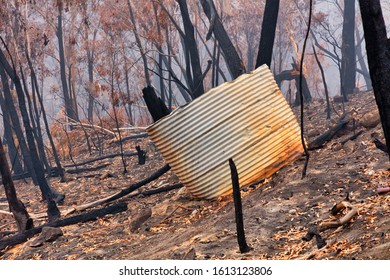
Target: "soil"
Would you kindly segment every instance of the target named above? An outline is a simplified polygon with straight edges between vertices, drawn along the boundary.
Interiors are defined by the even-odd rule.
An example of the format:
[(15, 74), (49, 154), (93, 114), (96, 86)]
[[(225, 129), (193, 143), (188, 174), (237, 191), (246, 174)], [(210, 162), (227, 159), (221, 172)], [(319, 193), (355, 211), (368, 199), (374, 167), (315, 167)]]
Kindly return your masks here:
[[(375, 147), (371, 136), (374, 132), (384, 142), (380, 123), (372, 128), (364, 128), (360, 123), (363, 117), (375, 111), (376, 107), (372, 92), (355, 93), (344, 109), (353, 118), (345, 129), (322, 148), (310, 152), (310, 158), (306, 177), (301, 179), (304, 158), (288, 165), (260, 184), (241, 188), (246, 239), (252, 251), (240, 254), (237, 241), (233, 200), (230, 195), (211, 200), (196, 199), (184, 188), (144, 197), (141, 192), (177, 183), (180, 181), (171, 170), (151, 183), (120, 199), (128, 205), (127, 211), (98, 219), (94, 221), (62, 227), (63, 235), (54, 241), (44, 242), (40, 247), (31, 247), (28, 242), (10, 247), (0, 252), (0, 259), (38, 259), (61, 260), (102, 259), (274, 259), (390, 259), (390, 193), (378, 195), (377, 188), (389, 186), (389, 156)], [(67, 197), (59, 209), (63, 210), (106, 197), (148, 177), (166, 163), (148, 137), (125, 141), (124, 147), (126, 151), (135, 151), (135, 146), (140, 145), (147, 153), (146, 165), (139, 165), (136, 156), (126, 157), (127, 171), (124, 175), (121, 157), (109, 158), (82, 167), (97, 167), (104, 164), (109, 165), (101, 169), (74, 174), (67, 173), (67, 182), (61, 183), (58, 178), (50, 178), (51, 186)], [(315, 240), (307, 241), (302, 240), (311, 226), (338, 219), (330, 214), (330, 210), (335, 204), (346, 199), (347, 193), (352, 205), (358, 209), (357, 215), (347, 224), (320, 233), (328, 245), (318, 250)], [(326, 120), (325, 101), (316, 101), (305, 106), (305, 133), (308, 143), (336, 123), (342, 113), (342, 104), (334, 104), (331, 120)], [(15, 181), (19, 198), (23, 201), (29, 213), (45, 213), (45, 205), (41, 199), (39, 189), (28, 179)], [(73, 152), (73, 161), (78, 162), (100, 156), (96, 150), (90, 155), (80, 132), (80, 136), (72, 138)], [(0, 238), (4, 239), (16, 232), (16, 225), (11, 215), (0, 213)], [(105, 135), (104, 154), (117, 153), (120, 145), (113, 140), (112, 136)], [(4, 190), (0, 189), (0, 210), (8, 210)], [(364, 131), (356, 140), (340, 143), (360, 130)], [(35, 226), (46, 223), (45, 217), (33, 220)], [(299, 116), (299, 108), (294, 108), (294, 112)], [(65, 164), (73, 164), (68, 160)]]

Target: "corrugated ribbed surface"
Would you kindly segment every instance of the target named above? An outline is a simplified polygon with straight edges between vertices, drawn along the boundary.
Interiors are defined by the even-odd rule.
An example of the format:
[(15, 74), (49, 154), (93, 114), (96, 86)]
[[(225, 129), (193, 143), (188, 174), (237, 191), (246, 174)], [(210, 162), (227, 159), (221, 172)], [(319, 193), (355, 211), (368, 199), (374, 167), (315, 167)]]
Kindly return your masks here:
[(151, 138), (179, 178), (195, 197), (213, 198), (231, 191), (231, 179), (228, 159), (233, 158), (238, 170), (241, 187), (257, 180), (268, 177), (285, 165), (297, 159), (303, 152), (300, 137), (300, 130), (297, 121), (290, 108), (275, 82), (272, 74), (265, 64), (251, 73), (243, 75), (231, 82), (225, 83), (211, 90), (184, 107), (178, 108), (168, 116), (151, 125), (147, 130)]

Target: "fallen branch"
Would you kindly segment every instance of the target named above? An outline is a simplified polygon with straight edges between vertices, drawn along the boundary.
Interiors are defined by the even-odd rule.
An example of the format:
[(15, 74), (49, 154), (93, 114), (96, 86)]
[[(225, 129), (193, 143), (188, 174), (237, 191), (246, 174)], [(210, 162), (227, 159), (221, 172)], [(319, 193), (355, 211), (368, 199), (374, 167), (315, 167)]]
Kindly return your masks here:
[(344, 115), (339, 119), (337, 124), (309, 143), (308, 148), (309, 150), (313, 150), (322, 148), (326, 142), (330, 141), (338, 132), (345, 128), (349, 121), (350, 120), (345, 120), (345, 115)]
[(116, 133), (110, 130), (97, 125), (89, 124), (80, 122), (70, 118), (69, 116), (68, 118), (71, 122), (69, 123), (73, 126), (80, 126), (88, 128), (98, 129), (102, 131), (107, 133), (116, 137)]
[(383, 143), (377, 138), (374, 136), (372, 136), (373, 140), (373, 142), (377, 148), (384, 152), (388, 154), (389, 152), (387, 146)]
[(163, 187), (156, 189), (145, 191), (138, 194), (136, 195), (140, 195), (146, 197), (146, 196), (150, 196), (156, 194), (170, 191), (176, 189), (182, 188), (184, 185), (182, 183), (178, 183), (178, 184), (171, 185)]
[[(146, 127), (136, 127), (132, 126), (130, 127), (120, 127), (119, 129), (120, 131), (124, 131), (129, 130), (129, 131), (136, 130), (140, 130), (144, 131), (148, 128)], [(116, 132), (119, 130), (116, 128), (114, 128), (113, 131)]]
[[(149, 177), (139, 182), (133, 184), (129, 187), (125, 189), (115, 193), (109, 196), (95, 201), (77, 206), (70, 208), (61, 211), (61, 216), (66, 216), (77, 211), (81, 211), (85, 210), (89, 208), (95, 207), (100, 205), (120, 198), (129, 194), (135, 190), (153, 181), (165, 173), (170, 170), (170, 166), (167, 164), (153, 174)], [(134, 196), (139, 195), (149, 196), (155, 194), (183, 187), (183, 184), (179, 183), (174, 185), (170, 186), (163, 187), (158, 189), (146, 191), (142, 193), (135, 194)], [(47, 213), (41, 213), (35, 214), (31, 213), (30, 215), (32, 219), (38, 219), (47, 217)], [(0, 213), (8, 215), (12, 215), (12, 213), (7, 211), (1, 211), (0, 209)]]
[(390, 192), (390, 187), (384, 187), (382, 188), (377, 188), (377, 193), (380, 194), (384, 194)]
[(95, 210), (68, 218), (62, 219), (37, 227), (33, 228), (22, 233), (17, 234), (4, 239), (0, 240), (0, 251), (4, 249), (9, 246), (13, 246), (24, 242), (36, 234), (40, 233), (43, 227), (61, 227), (70, 225), (80, 223), (91, 221), (104, 216), (108, 214), (114, 214), (122, 212), (127, 210), (127, 203), (120, 203), (118, 204), (112, 205), (99, 209)]
[[(68, 165), (64, 165), (64, 167), (72, 167), (84, 165), (89, 164), (93, 162), (109, 158), (113, 158), (116, 157), (121, 156), (121, 153), (114, 153), (116, 154), (111, 154), (99, 157), (89, 160), (79, 163)], [(134, 156), (138, 154), (136, 152), (132, 152), (130, 153), (124, 153), (123, 155), (127, 157)]]
[(335, 221), (327, 222), (322, 223), (316, 227), (310, 227), (307, 234), (302, 239), (305, 241), (310, 241), (314, 237), (316, 237), (317, 246), (319, 250), (326, 245), (325, 240), (321, 237), (320, 233), (328, 229), (337, 228), (346, 224), (351, 221), (354, 216), (357, 215), (357, 208), (352, 205), (349, 201), (342, 201), (334, 206), (331, 210), (331, 215), (337, 215), (341, 211), (345, 209), (349, 211), (344, 216)]
[(363, 130), (360, 131), (350, 137), (347, 138), (340, 142), (341, 145), (343, 145), (349, 141), (351, 140), (351, 141), (356, 139), (358, 137), (363, 133)]
[(122, 190), (118, 193), (116, 194), (112, 197), (107, 200), (107, 202), (110, 202), (125, 196), (130, 193), (139, 188), (155, 180), (165, 173), (171, 169), (171, 167), (167, 164), (154, 173), (149, 177), (137, 183), (132, 184), (131, 186), (127, 188)]
[(107, 167), (111, 164), (104, 164), (96, 167), (84, 168), (79, 168), (66, 170), (67, 173), (72, 174), (79, 174), (85, 172), (89, 172), (96, 171)]
[[(143, 134), (139, 134), (127, 136), (123, 138), (122, 137), (122, 142), (124, 142), (128, 140), (143, 138), (147, 138), (149, 135), (146, 133), (141, 133)], [(118, 143), (120, 142), (119, 140), (115, 140), (114, 143)]]
[(0, 210), (0, 214), (8, 215), (9, 216), (13, 216), (13, 213), (8, 211), (2, 210)]
[(328, 229), (332, 228), (336, 228), (346, 224), (351, 221), (351, 220), (357, 213), (357, 208), (353, 206), (350, 202), (346, 201), (342, 201), (334, 206), (331, 211), (332, 215), (336, 215), (341, 211), (345, 209), (349, 210), (348, 211), (343, 217), (335, 221), (321, 223), (319, 226), (319, 232), (322, 232)]

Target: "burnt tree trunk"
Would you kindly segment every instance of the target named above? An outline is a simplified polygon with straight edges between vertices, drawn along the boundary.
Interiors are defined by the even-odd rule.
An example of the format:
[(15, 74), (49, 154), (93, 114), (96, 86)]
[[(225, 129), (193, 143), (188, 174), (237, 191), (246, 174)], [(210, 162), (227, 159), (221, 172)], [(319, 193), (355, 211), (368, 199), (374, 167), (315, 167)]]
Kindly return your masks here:
[(32, 178), (35, 185), (39, 184), (38, 183), (37, 178), (34, 169), (31, 154), (28, 148), (25, 137), (23, 133), (19, 118), (16, 110), (9, 86), (8, 79), (5, 71), (1, 63), (0, 66), (0, 73), (4, 96), (4, 104), (8, 111), (15, 134), (18, 140), (19, 144), (22, 154), (25, 167)]
[(44, 169), (40, 161), (35, 144), (33, 132), (30, 123), (27, 110), (23, 91), (20, 79), (17, 74), (15, 69), (9, 64), (2, 50), (0, 48), (0, 63), (8, 75), (14, 83), (16, 90), (23, 122), (28, 145), (31, 156), (33, 162), (33, 166), (37, 180), (39, 186), (42, 193), (42, 198), (46, 201), (48, 208), (47, 210), (49, 221), (57, 220), (60, 216), (60, 212), (58, 208), (54, 199), (63, 200), (64, 196), (57, 193), (53, 192), (45, 178)]
[(8, 152), (11, 162), (11, 174), (13, 169), (15, 175), (16, 174), (22, 174), (24, 173), (22, 165), (19, 156), (18, 149), (15, 144), (15, 142), (13, 136), (11, 120), (9, 114), (8, 108), (5, 105), (5, 101), (3, 97), (0, 92), (0, 106), (3, 114), (4, 136), (6, 140), (8, 148)]
[(364, 33), (366, 43), (367, 55), (370, 73), (376, 101), (379, 111), (387, 147), (390, 151), (390, 80), (389, 76), (390, 70), (390, 41), (387, 36), (387, 31), (381, 7), (380, 0), (359, 0), (361, 15), (363, 23)]
[(144, 165), (146, 161), (146, 151), (142, 150), (140, 146), (137, 145), (136, 148), (138, 157), (138, 161), (139, 165)]
[(203, 77), (197, 44), (195, 37), (194, 27), (190, 19), (188, 8), (186, 0), (178, 0), (180, 8), (185, 33), (185, 37), (183, 38), (185, 46), (185, 51), (188, 52), (191, 68), (193, 84), (191, 90), (194, 99), (200, 96), (204, 93)]
[(341, 51), (342, 55), (341, 66), (341, 93), (344, 97), (344, 101), (348, 100), (347, 96), (355, 91), (355, 87), (356, 77), (356, 63), (355, 38), (354, 34), (355, 26), (355, 0), (344, 0), (344, 19), (342, 35), (342, 44)]
[(150, 86), (146, 87), (142, 90), (144, 99), (148, 109), (152, 117), (154, 122), (167, 115), (170, 113), (169, 110), (159, 97), (158, 98), (156, 94), (153, 87)]
[(229, 164), (231, 172), (231, 176), (233, 189), (233, 194), (235, 210), (236, 227), (237, 231), (237, 236), (239, 247), (241, 253), (249, 252), (251, 249), (247, 244), (245, 236), (243, 217), (242, 210), (242, 206), (240, 190), (238, 172), (233, 160), (229, 158)]
[(105, 216), (108, 214), (114, 214), (122, 212), (127, 210), (127, 204), (122, 202), (117, 204), (108, 206), (88, 212), (83, 213), (78, 215), (63, 219), (55, 221), (36, 227), (30, 229), (22, 233), (16, 234), (7, 238), (0, 239), (0, 250), (2, 250), (8, 246), (13, 246), (21, 243), (26, 241), (30, 238), (36, 234), (40, 233), (44, 227), (62, 227), (78, 223), (92, 221)]
[(33, 91), (35, 87), (36, 94), (40, 105), (40, 106), (44, 123), (48, 138), (52, 149), (53, 155), (57, 168), (60, 177), (62, 182), (66, 182), (64, 171), (61, 165), (61, 163), (51, 134), (43, 102), (42, 97), (39, 90), (37, 77), (28, 53), (26, 51), (26, 56), (30, 70), (32, 79), (32, 85)]
[(13, 214), (14, 217), (17, 224), (18, 230), (19, 232), (23, 232), (33, 227), (33, 222), (25, 208), (22, 202), (18, 200), (14, 184), (13, 183), (9, 166), (6, 157), (2, 142), (0, 136), (0, 172), (2, 176), (2, 179), (5, 190), (5, 193), (9, 204), (10, 210)]
[(56, 34), (58, 41), (59, 50), (60, 70), (61, 81), (65, 106), (66, 116), (74, 120), (78, 121), (78, 117), (76, 113), (76, 109), (73, 107), (73, 103), (71, 94), (69, 90), (66, 76), (65, 53), (63, 34), (63, 5), (60, 0), (58, 6), (57, 27)]
[(268, 64), (269, 69), (271, 64), (273, 47), (277, 22), (279, 7), (280, 0), (267, 0), (264, 12), (261, 34), (258, 53), (256, 64), (256, 68), (264, 64)]
[[(312, 98), (309, 87), (308, 86), (305, 75), (302, 75), (302, 90), (304, 102), (309, 102), (313, 99)], [(300, 87), (300, 81), (299, 76), (297, 76), (295, 77), (296, 87), (297, 89), (295, 103), (294, 105), (297, 106), (301, 105), (300, 102), (300, 98), (298, 90)], [(299, 72), (300, 68), (300, 67), (297, 61), (293, 58), (294, 63), (292, 63), (292, 66), (295, 71)]]
[(245, 67), (235, 48), (228, 35), (218, 15), (212, 0), (201, 0), (200, 2), (205, 13), (208, 18), (213, 26), (211, 28), (220, 46), (225, 57), (226, 63), (228, 67), (230, 73), (233, 79), (237, 78), (240, 75), (245, 72)]

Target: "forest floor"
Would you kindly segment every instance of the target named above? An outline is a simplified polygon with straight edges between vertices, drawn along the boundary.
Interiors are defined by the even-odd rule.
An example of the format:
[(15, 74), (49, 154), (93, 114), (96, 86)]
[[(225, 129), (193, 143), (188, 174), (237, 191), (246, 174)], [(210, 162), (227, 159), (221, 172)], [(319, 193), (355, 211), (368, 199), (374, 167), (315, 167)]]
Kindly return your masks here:
[[(302, 259), (390, 259), (390, 193), (378, 195), (377, 188), (389, 186), (390, 169), (389, 156), (374, 146), (371, 135), (375, 132), (383, 142), (383, 134), (380, 124), (372, 128), (365, 128), (358, 122), (377, 107), (372, 93), (357, 93), (352, 96), (346, 107), (346, 112), (352, 112), (356, 122), (350, 121), (347, 127), (322, 148), (310, 152), (310, 158), (306, 178), (300, 179), (305, 157), (285, 167), (261, 184), (241, 189), (245, 229), (248, 244), (253, 248), (250, 252), (241, 254), (238, 249), (233, 200), (230, 195), (211, 200), (202, 200), (195, 198), (184, 188), (145, 197), (138, 193), (179, 182), (174, 173), (169, 171), (158, 179), (119, 200), (128, 204), (128, 211), (103, 217), (93, 221), (62, 227), (63, 235), (53, 242), (46, 242), (40, 247), (30, 247), (28, 242), (6, 248), (0, 254), (0, 259), (34, 259), (65, 260), (88, 259)], [(109, 164), (106, 168), (77, 174), (67, 174), (68, 181), (62, 184), (58, 178), (50, 178), (52, 187), (67, 196), (60, 208), (62, 210), (109, 196), (149, 176), (166, 163), (147, 137), (125, 141), (125, 151), (135, 151), (135, 146), (139, 145), (147, 151), (146, 165), (139, 165), (136, 156), (126, 158), (128, 173), (124, 175), (120, 156), (95, 162), (88, 167)], [(320, 234), (328, 244), (319, 250), (314, 239), (308, 242), (302, 240), (310, 225), (335, 219), (329, 212), (333, 206), (346, 198), (348, 192), (351, 204), (358, 209), (357, 215), (348, 223), (335, 229), (328, 229)], [(333, 109), (331, 120), (326, 120), (325, 101), (315, 101), (305, 107), (305, 127), (308, 143), (336, 123), (339, 118)], [(28, 181), (15, 181), (18, 194), (30, 213), (43, 213), (45, 208), (40, 196), (38, 187)], [(0, 213), (0, 238), (7, 238), (9, 233), (17, 231), (12, 216)], [(72, 159), (77, 163), (100, 155), (89, 155), (84, 141), (81, 136), (73, 142), (74, 149), (80, 154)], [(104, 154), (119, 153), (119, 145), (106, 136)], [(139, 216), (148, 211), (152, 215), (135, 230), (134, 225)], [(4, 191), (0, 188), (0, 210), (8, 210)], [(362, 130), (362, 134), (357, 139), (340, 144), (343, 140)], [(35, 219), (35, 226), (45, 223), (45, 219)], [(341, 104), (336, 104), (336, 112), (342, 113)], [(114, 177), (102, 178), (107, 171)], [(294, 111), (298, 117), (299, 112), (297, 107)]]

